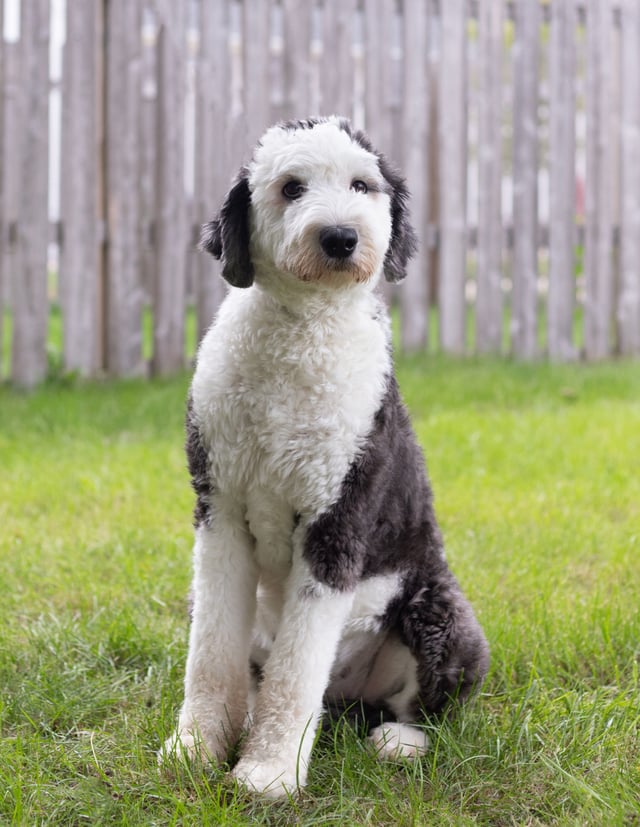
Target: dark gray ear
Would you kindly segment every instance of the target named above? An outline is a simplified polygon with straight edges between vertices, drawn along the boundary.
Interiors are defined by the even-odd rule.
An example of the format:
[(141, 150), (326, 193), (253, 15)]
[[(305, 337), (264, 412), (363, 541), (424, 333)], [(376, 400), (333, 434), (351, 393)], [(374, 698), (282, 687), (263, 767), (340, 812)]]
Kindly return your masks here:
[[(386, 280), (393, 283), (401, 281), (406, 275), (406, 267), (409, 260), (417, 250), (417, 236), (410, 222), (407, 203), (409, 198), (409, 193), (405, 181), (399, 173), (390, 165), (385, 156), (375, 149), (367, 135), (361, 129), (351, 133), (351, 138), (369, 152), (377, 156), (380, 170), (390, 188), (392, 226), (389, 246), (384, 261), (384, 272)], [(342, 127), (345, 131), (349, 132), (350, 128), (347, 121)]]
[(393, 283), (398, 282), (406, 277), (406, 265), (417, 249), (417, 237), (409, 219), (408, 203), (409, 193), (404, 179), (391, 167), (383, 156), (379, 156), (380, 169), (391, 190), (391, 213), (392, 225), (390, 243), (384, 261), (384, 272), (386, 280)]
[(249, 212), (251, 197), (246, 170), (241, 170), (240, 175), (226, 196), (218, 217), (202, 227), (200, 247), (222, 261), (222, 275), (232, 286), (245, 288), (252, 285), (254, 277), (254, 269), (250, 254), (250, 239)]

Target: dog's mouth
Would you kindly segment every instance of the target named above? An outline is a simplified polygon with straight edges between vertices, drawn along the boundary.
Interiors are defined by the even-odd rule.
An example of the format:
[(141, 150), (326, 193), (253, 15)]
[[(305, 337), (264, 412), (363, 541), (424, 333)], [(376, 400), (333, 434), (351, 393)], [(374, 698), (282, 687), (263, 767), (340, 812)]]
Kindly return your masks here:
[(290, 270), (297, 279), (306, 283), (323, 283), (332, 284), (365, 283), (373, 277), (375, 271), (370, 267), (364, 266), (357, 258), (339, 261), (325, 256), (319, 255), (313, 258), (305, 256), (303, 261), (297, 262)]
[(307, 236), (297, 250), (292, 252), (286, 269), (299, 280), (306, 283), (324, 283), (338, 286), (354, 283), (365, 283), (372, 279), (381, 266), (378, 254), (365, 234), (359, 233), (353, 228), (337, 226), (322, 229), (311, 237)]

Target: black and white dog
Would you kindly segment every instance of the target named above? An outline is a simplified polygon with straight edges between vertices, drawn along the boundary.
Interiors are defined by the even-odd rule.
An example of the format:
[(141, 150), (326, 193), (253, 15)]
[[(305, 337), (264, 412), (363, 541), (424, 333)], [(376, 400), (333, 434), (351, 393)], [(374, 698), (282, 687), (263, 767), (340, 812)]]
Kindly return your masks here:
[[(406, 184), (363, 135), (342, 118), (333, 117), (280, 124), (268, 130), (227, 195), (218, 218), (204, 227), (203, 247), (223, 262), (223, 275), (232, 287), (200, 348), (188, 406), (187, 455), (197, 497), (192, 619), (183, 704), (176, 733), (162, 750), (222, 762), (246, 725), (250, 727), (233, 775), (247, 787), (278, 797), (303, 785), (323, 702), (359, 700), (387, 712), (384, 720), (369, 735), (381, 757), (423, 755), (429, 740), (417, 724), (422, 713), (439, 713), (453, 698), (461, 700), (482, 682), (488, 667), (488, 649), (483, 633), (446, 562), (423, 459), (394, 379), (388, 316), (373, 290), (381, 276), (399, 282), (416, 243), (408, 218)], [(252, 673), (262, 673), (257, 693), (252, 691)]]

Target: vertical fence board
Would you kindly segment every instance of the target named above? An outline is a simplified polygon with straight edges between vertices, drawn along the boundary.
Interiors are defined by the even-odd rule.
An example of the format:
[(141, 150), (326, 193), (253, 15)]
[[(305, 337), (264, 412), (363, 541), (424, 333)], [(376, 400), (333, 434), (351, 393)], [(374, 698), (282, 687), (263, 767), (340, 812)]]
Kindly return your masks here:
[(479, 49), (480, 55), (479, 118), (479, 182), (480, 202), (478, 214), (478, 231), (476, 321), (476, 349), (482, 353), (499, 353), (502, 345), (503, 325), (502, 281), (501, 162), (502, 146), (501, 123), (503, 18), (502, 13), (502, 0), (481, 0), (479, 7)]
[(157, 105), (158, 93), (157, 40), (158, 26), (156, 16), (151, 8), (145, 6), (143, 13), (141, 53), (141, 79), (139, 173), (141, 264), (141, 278), (146, 302), (152, 294), (155, 277), (156, 262), (155, 245), (156, 229), (155, 224), (157, 148)]
[(184, 193), (184, 123), (183, 112), (185, 85), (184, 72), (185, 34), (185, 10), (181, 4), (158, 0), (160, 25), (158, 35), (158, 139), (156, 193), (157, 206), (156, 223), (156, 247), (157, 259), (154, 303), (153, 372), (160, 375), (174, 372), (184, 367), (184, 349), (186, 281), (186, 201)]
[(109, 0), (107, 18), (107, 181), (108, 263), (106, 311), (107, 368), (113, 375), (124, 376), (141, 375), (144, 371), (142, 352), (142, 317), (143, 295), (141, 280), (139, 186), (140, 107), (141, 101), (140, 79), (141, 11), (138, 0)]
[(391, 66), (390, 55), (392, 0), (374, 0), (365, 7), (365, 120), (366, 129), (377, 148), (392, 157), (392, 129), (390, 105), (391, 91)]
[(30, 388), (45, 378), (47, 368), (46, 343), (48, 323), (47, 249), (48, 227), (48, 143), (49, 37), (49, 0), (32, 0), (21, 4), (21, 36), (20, 45), (22, 93), (19, 125), (22, 130), (21, 139), (22, 150), (19, 167), (20, 185), (18, 196), (18, 225), (17, 229), (20, 267), (14, 267), (12, 274), (12, 306), (13, 314), (12, 359), (12, 377), (15, 383)]
[(637, 80), (640, 76), (640, 9), (637, 0), (623, 0), (621, 28), (622, 40), (622, 121), (621, 125), (622, 153), (621, 185), (622, 191), (620, 289), (618, 297), (617, 314), (620, 352), (625, 355), (640, 354), (640, 97)]
[(427, 162), (428, 163), (429, 195), (428, 214), (429, 220), (428, 243), (429, 307), (435, 306), (438, 302), (438, 288), (440, 269), (440, 246), (438, 239), (440, 220), (440, 177), (439, 154), (440, 127), (438, 58), (434, 46), (436, 39), (435, 17), (431, 4), (434, 0), (426, 0), (430, 16), (429, 39), (428, 79), (429, 99), (428, 113), (429, 131)]
[(61, 215), (64, 229), (60, 266), (60, 297), (63, 322), (63, 351), (65, 368), (85, 376), (94, 375), (101, 366), (99, 309), (98, 210), (97, 172), (99, 151), (96, 127), (98, 114), (96, 109), (100, 104), (96, 61), (99, 50), (96, 9), (100, 0), (67, 0), (62, 99)]
[[(226, 122), (227, 102), (225, 91), (229, 82), (229, 10), (227, 0), (220, 0), (214, 4), (206, 2), (202, 3), (200, 51), (197, 72), (196, 151), (196, 169), (195, 192), (196, 218), (199, 224), (213, 217), (221, 205), (230, 177)], [(224, 285), (220, 275), (220, 264), (202, 252), (197, 259), (195, 290), (198, 340), (206, 332), (224, 295)]]
[(2, 198), (4, 191), (4, 158), (3, 154), (4, 138), (4, 115), (5, 93), (4, 47), (5, 43), (4, 36), (4, 0), (0, 0), (0, 232), (3, 226)]
[(22, 121), (25, 106), (21, 75), (21, 45), (19, 41), (12, 41), (4, 44), (4, 143), (2, 148), (3, 154), (3, 235), (0, 247), (0, 266), (3, 276), (4, 297), (10, 309), (13, 274), (21, 271), (21, 247), (18, 243), (18, 228), (19, 204), (21, 189), (21, 159), (24, 148), (22, 137)]
[(399, 298), (402, 318), (401, 339), (402, 348), (408, 351), (425, 347), (428, 340), (429, 298), (428, 214), (429, 194), (428, 166), (429, 112), (428, 17), (425, 3), (420, 0), (412, 0), (404, 5), (403, 36), (404, 68), (404, 105), (402, 113), (402, 137), (403, 173), (410, 183), (414, 181), (411, 204), (412, 219), (418, 235), (419, 247), (417, 254), (408, 266), (408, 278), (399, 291)]
[(622, 196), (621, 175), (621, 135), (622, 113), (622, 89), (621, 66), (622, 42), (620, 22), (620, 9), (619, 0), (611, 0), (612, 24), (610, 30), (609, 48), (611, 53), (611, 91), (608, 129), (612, 155), (611, 166), (611, 260), (611, 303), (609, 349), (606, 359), (619, 351), (618, 327), (616, 315), (617, 307), (617, 297), (620, 287), (621, 248), (620, 241)]
[(524, 359), (533, 359), (537, 354), (537, 202), (538, 143), (537, 126), (538, 80), (538, 60), (540, 29), (540, 8), (538, 2), (520, 2), (516, 8), (516, 38), (514, 46), (514, 168), (513, 172), (514, 208), (514, 245), (511, 332), (513, 354)]
[[(364, 59), (363, 73), (364, 87), (364, 125), (375, 146), (389, 157), (393, 157), (393, 130), (389, 105), (390, 99), (391, 69), (389, 52), (391, 39), (390, 24), (390, 7), (392, 0), (372, 0), (361, 9), (364, 16), (362, 55)], [(384, 280), (381, 286), (381, 293), (386, 301), (390, 304), (395, 291), (394, 286)]]
[[(228, 111), (225, 118), (226, 140), (226, 146), (229, 153), (230, 165), (229, 172), (233, 173), (241, 164), (247, 162), (249, 150), (253, 145), (248, 134), (245, 116), (246, 104), (244, 98), (245, 84), (243, 60), (246, 55), (245, 47), (243, 43), (243, 4), (237, 0), (228, 0), (229, 16), (229, 60), (228, 65), (229, 79), (227, 105)], [(284, 114), (284, 83), (281, 70), (279, 76), (281, 100), (276, 117), (281, 118)], [(278, 61), (275, 54), (270, 62), (270, 80), (275, 80), (275, 63), (282, 70), (282, 60)], [(263, 117), (270, 121), (269, 113), (275, 105), (274, 95), (267, 101), (262, 102), (267, 108)], [(281, 7), (271, 7), (274, 13)], [(256, 123), (256, 129), (260, 132), (260, 127)]]
[(610, 126), (612, 83), (612, 56), (610, 52), (612, 15), (610, 0), (589, 0), (587, 7), (587, 152), (585, 224), (585, 353), (589, 359), (603, 359), (610, 353), (613, 304), (612, 233), (612, 195), (613, 149), (610, 137)]
[(380, 45), (384, 38), (382, 12), (384, 0), (370, 0), (368, 8), (363, 10), (364, 14), (364, 62), (365, 80), (364, 95), (365, 119), (365, 128), (383, 151), (387, 148), (381, 145), (384, 119), (382, 90), (384, 67), (382, 51)]
[(273, 123), (286, 119), (287, 106), (285, 96), (284, 39), (284, 23), (282, 6), (274, 1), (271, 5), (271, 18), (270, 22), (271, 30), (269, 49), (270, 56), (269, 81), (270, 109)]
[(312, 3), (301, 3), (297, 0), (282, 0), (284, 19), (285, 93), (286, 117), (291, 118), (303, 118), (317, 113), (310, 111), (310, 56)]
[(4, 257), (1, 251), (5, 248), (7, 241), (6, 235), (7, 231), (5, 220), (5, 192), (4, 147), (4, 121), (5, 99), (5, 76), (4, 53), (4, 0), (0, 0), (0, 382), (3, 376), (5, 295), (6, 297), (3, 261)]
[(548, 352), (551, 359), (564, 361), (575, 359), (577, 355), (573, 340), (573, 319), (575, 299), (574, 249), (575, 245), (575, 100), (576, 56), (575, 44), (577, 21), (575, 0), (560, 0), (551, 6), (550, 77), (551, 106), (550, 115), (550, 218), (549, 235), (550, 257), (548, 305)]
[(439, 284), (440, 342), (444, 352), (463, 355), (465, 348), (465, 271), (466, 249), (466, 116), (466, 13), (463, 3), (443, 3), (441, 7), (441, 23), (442, 27), (439, 98), (440, 217), (441, 239)]
[(401, 168), (404, 166), (404, 157), (405, 137), (402, 126), (404, 90), (405, 78), (403, 53), (404, 31), (404, 4), (396, 0), (387, 6), (387, 15), (385, 19), (388, 35), (388, 68), (386, 74), (386, 86), (385, 90), (387, 118), (389, 125), (389, 146), (387, 151), (394, 164)]
[(270, 0), (261, 0), (257, 3), (250, 0), (244, 0), (242, 47), (243, 60), (242, 64), (243, 78), (243, 109), (246, 128), (245, 143), (252, 147), (271, 122), (270, 97), (264, 85), (265, 79), (269, 76), (270, 60), (270, 48), (269, 44), (271, 27)]
[(357, 5), (356, 0), (325, 0), (323, 8), (323, 38), (321, 72), (321, 113), (327, 115), (336, 114), (352, 118), (353, 114), (355, 91), (355, 69), (353, 57), (353, 38)]
[(322, 110), (321, 102), (322, 46), (322, 13), (321, 4), (313, 6), (311, 10), (309, 73), (308, 98), (306, 111), (317, 116)]

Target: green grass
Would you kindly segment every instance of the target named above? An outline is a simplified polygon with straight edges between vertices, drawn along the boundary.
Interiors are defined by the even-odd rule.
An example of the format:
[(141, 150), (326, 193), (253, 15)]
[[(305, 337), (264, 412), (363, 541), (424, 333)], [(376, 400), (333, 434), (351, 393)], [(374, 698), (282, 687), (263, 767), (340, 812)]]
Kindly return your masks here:
[(269, 804), (234, 789), (221, 770), (179, 769), (167, 776), (158, 771), (154, 753), (172, 728), (181, 698), (188, 625), (185, 600), (190, 576), (191, 496), (182, 453), (182, 417), (188, 377), (165, 381), (89, 384), (51, 382), (28, 396), (0, 389), (0, 824), (119, 825), (221, 824), (314, 825), (638, 825), (640, 780), (639, 607), (640, 581), (640, 365), (628, 363), (593, 366), (516, 365), (507, 362), (414, 357), (400, 361), (399, 379), (427, 456), (451, 563), (475, 607), (492, 646), (492, 669), (480, 697), (451, 722), (430, 724), (432, 749), (419, 764), (379, 765), (350, 729), (339, 724), (322, 736), (314, 754), (308, 789), (296, 800)]

